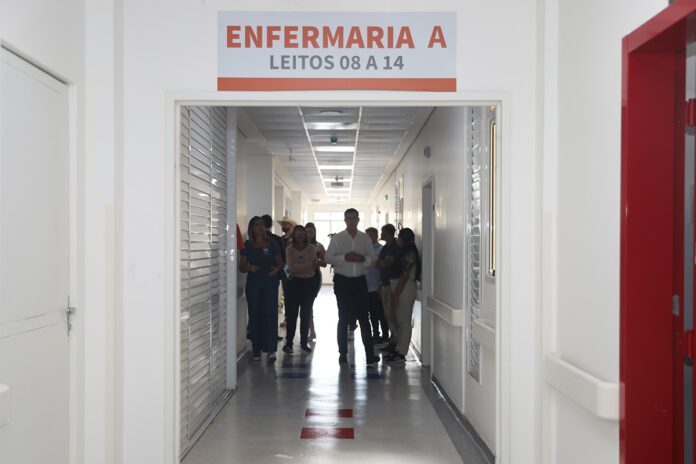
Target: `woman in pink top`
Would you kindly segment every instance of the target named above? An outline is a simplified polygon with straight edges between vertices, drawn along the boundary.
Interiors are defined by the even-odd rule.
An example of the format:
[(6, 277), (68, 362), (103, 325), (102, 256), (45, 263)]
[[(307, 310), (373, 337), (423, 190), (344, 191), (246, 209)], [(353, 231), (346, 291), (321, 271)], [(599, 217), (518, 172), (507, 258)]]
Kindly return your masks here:
[(288, 270), (291, 276), (287, 286), (288, 292), (288, 300), (286, 310), (287, 323), (286, 330), (286, 343), (282, 350), (286, 353), (293, 353), (292, 345), (296, 329), (298, 312), (301, 319), (300, 326), (300, 342), (302, 350), (308, 353), (312, 351), (308, 344), (308, 336), (310, 324), (312, 317), (312, 305), (316, 293), (315, 272), (319, 265), (316, 246), (308, 243), (306, 232), (303, 226), (299, 225), (294, 228), (292, 235), (292, 244), (286, 248), (286, 255)]

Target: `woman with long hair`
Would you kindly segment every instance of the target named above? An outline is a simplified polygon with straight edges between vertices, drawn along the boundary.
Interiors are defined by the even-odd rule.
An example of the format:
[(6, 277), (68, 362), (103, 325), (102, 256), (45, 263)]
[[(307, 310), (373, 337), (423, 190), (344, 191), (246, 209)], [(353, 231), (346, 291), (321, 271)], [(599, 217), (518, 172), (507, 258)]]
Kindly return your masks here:
[(293, 353), (293, 341), (296, 329), (298, 312), (301, 319), (300, 326), (300, 343), (302, 350), (308, 353), (312, 351), (308, 344), (308, 336), (312, 312), (312, 304), (316, 293), (315, 286), (315, 272), (319, 265), (316, 247), (308, 242), (304, 226), (299, 225), (294, 227), (292, 234), (292, 243), (286, 250), (287, 267), (291, 277), (288, 281), (287, 287), (288, 293), (287, 298), (286, 317), (287, 321), (286, 330), (286, 343), (282, 350), (286, 353)]
[[(305, 230), (308, 242), (317, 248), (317, 258), (319, 267), (326, 267), (325, 254), (326, 256), (326, 250), (322, 243), (316, 240), (316, 228), (314, 223), (310, 222), (305, 225)], [(313, 304), (321, 288), (322, 282), (322, 277), (321, 270), (317, 267), (314, 277), (316, 289), (312, 303), (312, 319), (310, 325), (309, 341), (314, 341), (316, 338), (316, 334), (313, 317)]]
[(384, 359), (388, 362), (405, 362), (405, 357), (409, 348), (412, 332), (411, 322), (414, 302), (416, 298), (417, 283), (421, 275), (421, 269), (420, 256), (415, 243), (415, 234), (410, 228), (404, 228), (399, 231), (397, 242), (400, 252), (398, 260), (399, 271), (399, 278), (390, 278), (390, 285), (392, 293), (389, 303), (396, 316), (397, 330), (397, 340), (395, 348), (391, 354)]
[(263, 219), (255, 215), (249, 222), (248, 231), (248, 239), (244, 248), (240, 252), (239, 270), (248, 274), (245, 290), (250, 311), (250, 331), (253, 353), (253, 360), (258, 361), (262, 351), (266, 353), (269, 362), (275, 361), (277, 348), (277, 334), (278, 314), (277, 310), (278, 290), (278, 273), (282, 266), (281, 251), (276, 243), (268, 237)]

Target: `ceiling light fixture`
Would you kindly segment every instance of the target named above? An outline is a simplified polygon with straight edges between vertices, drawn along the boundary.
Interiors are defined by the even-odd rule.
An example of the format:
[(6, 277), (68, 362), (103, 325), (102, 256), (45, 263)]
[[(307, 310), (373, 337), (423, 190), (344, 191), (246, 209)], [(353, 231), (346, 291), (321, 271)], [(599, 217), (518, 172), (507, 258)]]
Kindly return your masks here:
[(351, 153), (355, 153), (355, 146), (336, 146), (330, 145), (328, 146), (314, 146), (315, 151), (326, 152), (334, 152)]
[(351, 165), (320, 165), (317, 167), (321, 170), (353, 170), (353, 166)]
[(311, 130), (356, 130), (358, 126), (357, 127), (357, 123), (351, 123), (329, 122), (306, 122), (305, 125), (306, 129)]

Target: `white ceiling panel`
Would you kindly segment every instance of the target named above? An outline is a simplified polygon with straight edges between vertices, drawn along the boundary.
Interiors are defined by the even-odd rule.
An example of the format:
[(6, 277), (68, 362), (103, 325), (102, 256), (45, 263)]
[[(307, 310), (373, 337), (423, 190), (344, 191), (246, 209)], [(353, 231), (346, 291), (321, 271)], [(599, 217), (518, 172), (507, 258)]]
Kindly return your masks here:
[[(376, 185), (387, 177), (396, 166), (423, 125), (433, 108), (403, 107), (242, 107), (243, 132), (249, 132), (250, 154), (255, 155), (271, 154), (277, 157), (313, 202), (330, 203), (337, 202), (336, 194), (340, 192), (343, 204), (350, 201), (368, 202), (376, 190)], [(338, 179), (349, 190), (339, 192), (327, 190)], [(348, 166), (354, 169), (335, 169)]]

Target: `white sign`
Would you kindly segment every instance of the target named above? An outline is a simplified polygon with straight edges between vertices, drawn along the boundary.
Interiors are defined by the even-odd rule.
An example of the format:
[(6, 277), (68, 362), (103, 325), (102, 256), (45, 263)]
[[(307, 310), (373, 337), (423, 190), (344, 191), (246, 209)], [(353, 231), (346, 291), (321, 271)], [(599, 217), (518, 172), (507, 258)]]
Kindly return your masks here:
[(233, 12), (218, 12), (218, 91), (292, 90), (393, 90), (416, 91), (456, 91), (456, 12), (386, 12), (382, 13), (330, 12)]

